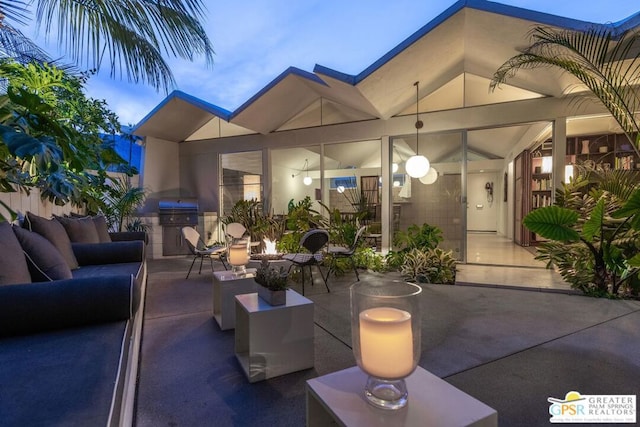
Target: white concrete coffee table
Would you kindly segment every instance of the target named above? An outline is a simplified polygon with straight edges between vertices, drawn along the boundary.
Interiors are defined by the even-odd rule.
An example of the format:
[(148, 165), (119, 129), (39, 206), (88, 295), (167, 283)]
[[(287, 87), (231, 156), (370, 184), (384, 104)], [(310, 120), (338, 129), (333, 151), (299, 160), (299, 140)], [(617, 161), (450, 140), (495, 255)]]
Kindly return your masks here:
[(313, 302), (292, 290), (287, 290), (287, 301), (285, 305), (272, 306), (258, 297), (257, 293), (245, 294), (236, 296), (235, 354), (250, 383), (313, 367), (314, 363), (314, 339)]
[(227, 330), (235, 328), (235, 301), (234, 297), (237, 295), (255, 292), (255, 269), (247, 269), (247, 274), (241, 276), (235, 275), (229, 271), (218, 271), (213, 273), (213, 315), (221, 330)]
[(356, 366), (307, 381), (307, 427), (334, 425), (375, 427), (380, 426), (418, 426), (422, 427), (461, 426), (498, 427), (498, 416), (495, 410), (458, 389), (420, 367), (406, 379), (409, 401), (406, 407), (396, 411), (377, 408), (367, 402), (363, 394), (367, 376), (360, 368)]

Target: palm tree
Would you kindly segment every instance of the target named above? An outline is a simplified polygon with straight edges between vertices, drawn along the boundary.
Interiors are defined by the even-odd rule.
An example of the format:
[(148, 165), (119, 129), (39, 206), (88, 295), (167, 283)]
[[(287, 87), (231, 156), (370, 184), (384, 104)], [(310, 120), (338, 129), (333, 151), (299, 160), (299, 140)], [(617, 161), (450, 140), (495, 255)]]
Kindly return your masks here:
[(602, 26), (585, 31), (561, 30), (544, 27), (537, 27), (532, 30), (531, 35), (532, 44), (521, 53), (507, 60), (495, 73), (489, 88), (493, 90), (516, 74), (518, 70), (544, 67), (557, 68), (571, 74), (579, 80), (600, 100), (620, 126), (639, 156), (640, 126), (634, 114), (640, 109), (640, 98), (638, 92), (640, 73), (640, 35), (632, 31), (617, 32), (612, 26)]
[[(640, 284), (638, 247), (640, 227), (640, 191), (636, 176), (629, 171), (616, 171), (599, 176), (598, 184), (584, 195), (581, 189), (587, 184), (581, 176), (556, 191), (555, 205), (540, 208), (528, 213), (523, 222), (526, 228), (552, 241), (541, 244), (538, 258), (558, 266), (563, 278), (574, 286), (590, 294), (616, 296), (622, 286), (637, 295)], [(543, 27), (534, 28), (531, 34), (532, 44), (521, 53), (509, 59), (494, 74), (490, 88), (494, 89), (516, 74), (518, 70), (542, 67), (557, 68), (574, 76), (587, 87), (596, 98), (600, 100), (617, 122), (639, 156), (640, 127), (635, 115), (640, 107), (638, 88), (640, 73), (640, 35), (631, 31), (616, 32), (612, 26), (604, 26), (584, 31), (560, 30)]]
[[(108, 61), (111, 77), (127, 77), (128, 81), (148, 83), (157, 89), (167, 90), (175, 81), (163, 54), (193, 60), (198, 56), (203, 56), (209, 66), (212, 62), (213, 49), (206, 33), (199, 20), (203, 16), (204, 8), (201, 0), (165, 0), (161, 1), (139, 0), (38, 0), (32, 2), (17, 0), (0, 0), (0, 56), (9, 57), (25, 64), (34, 60), (41, 62), (51, 61), (48, 55), (18, 30), (15, 24), (26, 25), (35, 21), (36, 28), (44, 30), (47, 37), (56, 32), (58, 43), (75, 63), (99, 70), (104, 60)], [(35, 4), (35, 19), (31, 14), (31, 4)]]

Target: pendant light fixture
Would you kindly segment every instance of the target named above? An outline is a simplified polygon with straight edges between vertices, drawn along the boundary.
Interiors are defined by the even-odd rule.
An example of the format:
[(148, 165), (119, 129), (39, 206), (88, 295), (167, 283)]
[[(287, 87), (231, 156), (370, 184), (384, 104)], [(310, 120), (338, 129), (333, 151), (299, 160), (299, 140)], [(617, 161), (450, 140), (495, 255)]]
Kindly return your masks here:
[(305, 159), (305, 166), (304, 164), (306, 175), (303, 180), (303, 183), (308, 186), (312, 184), (312, 179), (308, 174), (308, 159)]
[(425, 156), (419, 155), (419, 131), (423, 126), (423, 122), (419, 118), (419, 82), (415, 82), (413, 86), (416, 86), (416, 121), (415, 125), (416, 129), (416, 154), (408, 159), (405, 165), (405, 169), (408, 175), (414, 178), (422, 178), (429, 172), (430, 166), (429, 160)]

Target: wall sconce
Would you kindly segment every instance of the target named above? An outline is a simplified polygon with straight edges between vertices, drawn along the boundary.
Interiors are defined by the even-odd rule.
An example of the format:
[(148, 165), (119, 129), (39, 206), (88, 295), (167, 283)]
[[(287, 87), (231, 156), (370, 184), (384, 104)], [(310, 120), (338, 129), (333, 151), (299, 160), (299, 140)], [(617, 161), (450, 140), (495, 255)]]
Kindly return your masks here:
[(419, 82), (415, 82), (416, 90), (416, 121), (415, 125), (416, 129), (416, 155), (410, 157), (406, 162), (405, 169), (408, 175), (414, 178), (422, 178), (429, 172), (430, 166), (430, 162), (425, 156), (419, 155), (419, 131), (423, 126), (423, 122), (419, 118)]

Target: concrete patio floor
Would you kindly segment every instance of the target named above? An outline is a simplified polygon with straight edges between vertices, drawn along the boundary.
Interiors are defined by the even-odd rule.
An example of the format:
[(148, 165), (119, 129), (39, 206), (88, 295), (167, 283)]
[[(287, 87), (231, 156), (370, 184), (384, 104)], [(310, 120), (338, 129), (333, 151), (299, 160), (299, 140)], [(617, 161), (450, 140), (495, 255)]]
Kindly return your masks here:
[[(543, 286), (533, 286), (536, 292), (484, 284), (477, 286), (423, 285), (423, 345), (420, 366), (497, 410), (500, 426), (536, 426), (549, 424), (547, 397), (563, 398), (570, 390), (586, 394), (638, 394), (640, 373), (640, 302), (594, 299), (570, 293), (547, 292)], [(315, 307), (315, 367), (253, 384), (248, 383), (234, 356), (234, 331), (221, 331), (212, 317), (212, 273), (206, 265), (201, 273), (184, 280), (191, 258), (150, 261), (148, 289), (137, 403), (136, 426), (301, 426), (305, 425), (305, 380), (356, 365), (351, 350), (348, 287), (355, 278), (352, 274), (330, 279), (331, 293), (327, 293), (320, 281), (305, 290)], [(390, 280), (398, 276), (362, 272), (362, 281)], [(533, 277), (540, 269), (527, 269), (521, 273)], [(468, 276), (464, 283), (471, 285), (474, 280)]]

